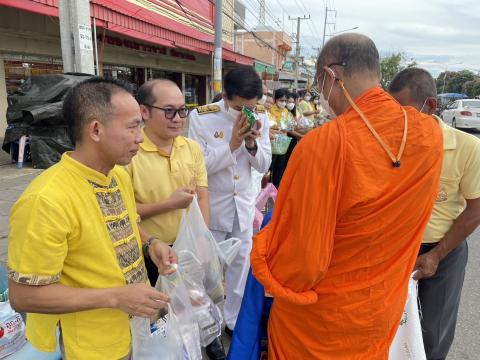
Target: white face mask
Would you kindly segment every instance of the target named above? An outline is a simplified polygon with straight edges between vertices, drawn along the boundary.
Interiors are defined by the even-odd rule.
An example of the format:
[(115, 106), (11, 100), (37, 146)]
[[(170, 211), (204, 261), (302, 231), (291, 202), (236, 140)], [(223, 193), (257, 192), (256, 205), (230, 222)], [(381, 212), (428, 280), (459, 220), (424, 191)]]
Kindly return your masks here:
[(336, 81), (332, 80), (332, 84), (330, 90), (329, 90), (327, 99), (326, 100), (323, 91), (324, 93), (324, 87), (327, 74), (325, 72), (322, 85), (321, 92), (319, 96), (319, 102), (323, 109), (327, 112), (331, 119), (333, 119), (337, 117), (337, 116), (329, 104), (329, 102), (330, 96), (335, 82)]
[(264, 94), (260, 100), (258, 100), (258, 104), (263, 105), (266, 103), (267, 98), (268, 97)]
[(311, 96), (306, 96), (305, 95), (304, 100), (309, 101), (311, 100)]
[(335, 113), (332, 108), (331, 108), (327, 99), (325, 99), (323, 93), (320, 94), (320, 99), (319, 103), (322, 108), (327, 112), (331, 119), (333, 119), (337, 117)]
[(288, 103), (286, 106), (288, 110), (294, 110), (292, 109), (296, 106), (295, 105), (294, 103)]
[(234, 120), (238, 120), (237, 119), (239, 116), (241, 112), (241, 111), (235, 109), (228, 105), (228, 109), (227, 112), (232, 116)]
[(317, 100), (316, 98), (313, 102), (314, 104), (318, 104), (319, 102), (318, 98)]
[(284, 109), (286, 107), (287, 103), (288, 102), (282, 101), (277, 101), (276, 103), (279, 108)]

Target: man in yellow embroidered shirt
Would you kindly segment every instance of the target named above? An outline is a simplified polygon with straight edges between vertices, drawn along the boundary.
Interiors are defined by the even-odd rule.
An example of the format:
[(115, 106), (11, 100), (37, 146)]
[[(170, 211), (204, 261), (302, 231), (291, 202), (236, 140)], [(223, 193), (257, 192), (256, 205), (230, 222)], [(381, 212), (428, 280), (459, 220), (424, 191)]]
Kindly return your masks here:
[[(424, 344), (428, 360), (440, 360), (446, 358), (454, 338), (458, 311), (468, 255), (467, 237), (480, 225), (480, 140), (474, 136), (447, 126), (441, 119), (434, 115), (442, 129), (444, 146), (443, 166), (438, 196), (428, 225), (425, 232), (416, 267), (418, 271), (416, 277), (419, 281), (419, 296), (422, 312), (422, 328)], [(408, 68), (396, 75), (390, 86), (390, 92), (402, 105), (414, 107), (421, 112), (432, 115), (436, 109), (437, 104), (435, 83), (431, 75), (426, 70), (415, 68)]]
[(162, 271), (171, 272), (170, 263), (176, 261), (173, 251), (160, 241), (149, 237), (138, 228), (135, 201), (128, 173), (115, 165), (127, 165), (136, 152), (143, 139), (140, 130), (141, 116), (139, 107), (132, 95), (118, 83), (100, 78), (92, 78), (74, 87), (64, 100), (63, 115), (75, 142), (75, 150), (62, 156), (61, 161), (36, 178), (24, 192), (11, 210), (8, 255), (10, 299), (12, 306), (19, 311), (27, 312), (27, 337), (33, 346), (43, 351), (54, 351), (56, 346), (56, 329), (60, 328), (63, 357), (69, 359), (103, 360), (108, 359), (129, 359), (131, 346), (129, 315), (148, 317), (156, 315), (169, 298), (147, 285), (147, 277), (143, 259), (141, 241), (145, 243), (144, 252), (152, 258)]

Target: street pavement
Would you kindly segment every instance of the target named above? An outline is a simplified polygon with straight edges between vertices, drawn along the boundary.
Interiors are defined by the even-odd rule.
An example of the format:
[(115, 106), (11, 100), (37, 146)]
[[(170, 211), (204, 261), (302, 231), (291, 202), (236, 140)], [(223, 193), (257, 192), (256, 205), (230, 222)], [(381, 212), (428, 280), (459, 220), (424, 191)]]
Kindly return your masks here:
[[(472, 234), (468, 241), (469, 245), (469, 258), (467, 269), (466, 277), (463, 289), (462, 299), (458, 321), (455, 340), (447, 360), (475, 360), (480, 359), (480, 342), (479, 338), (480, 330), (480, 228)], [(30, 181), (36, 177), (41, 171), (27, 166), (21, 170), (12, 165), (1, 165), (5, 157), (3, 153), (0, 157), (0, 262), (5, 263), (7, 256), (8, 217), (10, 209), (15, 201), (19, 197)], [(226, 346), (228, 347), (228, 339), (223, 339)], [(5, 160), (3, 164), (8, 163)], [(476, 134), (479, 138), (480, 134)]]

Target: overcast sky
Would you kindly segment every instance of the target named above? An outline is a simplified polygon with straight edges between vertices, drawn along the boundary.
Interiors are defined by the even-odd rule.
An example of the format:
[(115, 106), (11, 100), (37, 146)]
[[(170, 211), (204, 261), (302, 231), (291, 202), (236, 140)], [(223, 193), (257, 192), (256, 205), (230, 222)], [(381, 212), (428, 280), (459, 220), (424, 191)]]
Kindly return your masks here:
[[(480, 0), (369, 0), (265, 0), (267, 8), (266, 23), (273, 25), (273, 17), (279, 20), (277, 27), (280, 28), (284, 18), (285, 30), (289, 33), (296, 32), (296, 25), (292, 26), (294, 22), (288, 20), (288, 16), (295, 17), (310, 14), (311, 20), (301, 21), (301, 42), (303, 56), (313, 55), (316, 51), (312, 47), (321, 47), (325, 12), (325, 4), (336, 10), (336, 18), (334, 12), (329, 12), (328, 22), (335, 22), (335, 31), (332, 24), (327, 27), (327, 34), (358, 26), (357, 31), (373, 38), (382, 56), (398, 52), (406, 53), (407, 59), (414, 58), (419, 66), (426, 68), (435, 76), (446, 69), (451, 70), (469, 69), (476, 73), (480, 72)], [(249, 9), (258, 9), (258, 0), (243, 0)], [(251, 25), (258, 23), (251, 11), (247, 13), (247, 22)]]

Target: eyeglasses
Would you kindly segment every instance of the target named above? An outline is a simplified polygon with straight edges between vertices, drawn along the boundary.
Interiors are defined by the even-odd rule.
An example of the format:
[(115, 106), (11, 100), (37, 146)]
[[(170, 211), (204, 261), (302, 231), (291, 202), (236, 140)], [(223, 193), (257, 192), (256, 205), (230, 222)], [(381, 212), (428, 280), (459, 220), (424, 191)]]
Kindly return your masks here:
[(175, 118), (176, 114), (178, 114), (180, 118), (184, 118), (188, 117), (189, 109), (185, 108), (176, 109), (172, 108), (164, 108), (155, 106), (153, 105), (145, 104), (143, 105), (147, 106), (164, 111), (165, 117), (166, 119), (171, 120)]

